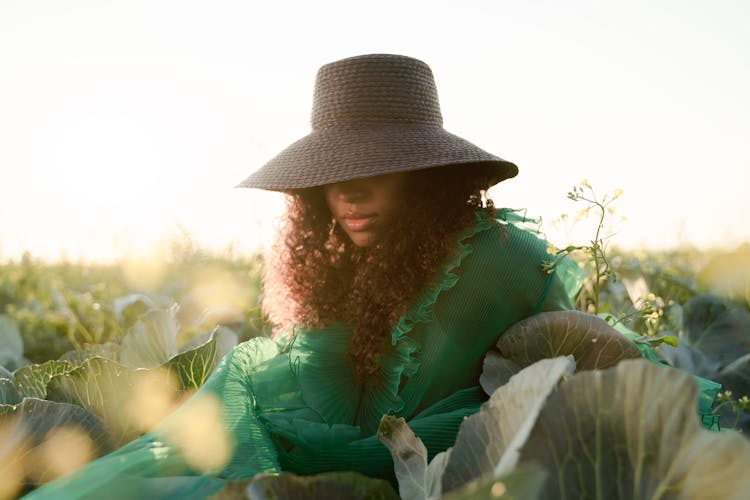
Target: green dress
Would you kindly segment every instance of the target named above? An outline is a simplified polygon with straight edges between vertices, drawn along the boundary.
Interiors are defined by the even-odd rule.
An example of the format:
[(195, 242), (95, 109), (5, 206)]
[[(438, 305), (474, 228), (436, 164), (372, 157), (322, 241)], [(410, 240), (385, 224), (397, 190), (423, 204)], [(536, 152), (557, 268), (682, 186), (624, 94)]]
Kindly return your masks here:
[[(351, 332), (344, 323), (313, 331), (297, 330), (283, 346), (267, 338), (256, 338), (239, 345), (230, 352), (196, 395), (147, 434), (74, 473), (50, 483), (31, 493), (28, 498), (203, 498), (221, 489), (225, 480), (250, 479), (255, 473), (287, 471), (305, 475), (334, 470), (355, 470), (372, 476), (393, 479), (393, 463), (389, 452), (374, 435), (384, 413), (404, 417), (432, 456), (453, 445), (462, 418), (476, 412), (485, 398), (477, 384), (485, 352), (495, 344), (498, 335), (514, 323), (540, 311), (572, 309), (571, 299), (581, 286), (582, 274), (576, 264), (564, 258), (550, 275), (541, 266), (551, 259), (546, 244), (518, 211), (502, 209), (495, 222), (482, 212), (477, 212), (476, 224), (459, 237), (457, 252), (444, 262), (432, 284), (426, 288), (392, 330), (390, 347), (381, 355), (379, 375), (366, 382), (358, 383), (347, 351)], [(229, 460), (216, 470), (196, 472), (179, 447), (169, 444), (170, 427), (183, 420), (202, 399), (213, 397), (221, 404), (222, 426), (229, 441)]]

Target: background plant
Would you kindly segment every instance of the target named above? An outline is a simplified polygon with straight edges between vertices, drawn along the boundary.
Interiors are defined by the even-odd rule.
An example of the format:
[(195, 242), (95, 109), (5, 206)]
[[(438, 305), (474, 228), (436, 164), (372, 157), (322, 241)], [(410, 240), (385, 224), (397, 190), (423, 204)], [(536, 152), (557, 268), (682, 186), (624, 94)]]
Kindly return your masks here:
[(612, 203), (623, 194), (621, 190), (599, 196), (585, 179), (567, 195), (571, 201), (585, 204), (576, 214), (574, 224), (591, 217), (595, 223), (595, 237), (586, 245), (571, 245), (559, 250), (552, 247), (547, 251), (554, 256), (546, 268), (551, 272), (559, 260), (567, 256), (576, 259), (588, 273), (577, 301), (578, 308), (602, 316), (612, 325), (622, 325), (632, 332), (631, 338), (639, 344), (652, 348), (655, 356), (662, 361), (700, 377), (721, 383), (725, 389), (714, 410), (718, 425), (750, 431), (750, 411), (746, 398), (750, 391), (750, 357), (744, 357), (750, 350), (750, 304), (747, 299), (750, 288), (750, 245), (744, 243), (737, 250), (701, 252), (689, 247), (661, 252), (625, 252), (609, 248), (608, 241), (613, 234), (607, 219), (617, 214)]
[[(90, 397), (115, 374), (125, 382), (124, 395), (139, 383), (163, 387), (167, 404), (175, 405), (201, 384), (219, 354), (235, 343), (270, 332), (259, 310), (262, 260), (259, 256), (240, 257), (228, 252), (217, 254), (202, 250), (187, 237), (148, 261), (123, 261), (108, 265), (63, 262), (48, 264), (29, 256), (0, 264), (0, 442), (5, 443), (15, 435), (22, 455), (33, 457), (53, 429), (71, 425), (82, 430), (93, 444), (89, 460), (151, 427), (146, 418), (122, 423), (116, 419), (123, 409)], [(564, 257), (576, 259), (587, 274), (577, 307), (610, 318), (610, 324), (629, 329), (642, 347), (650, 347), (657, 358), (690, 373), (724, 384), (714, 411), (721, 426), (750, 431), (750, 334), (749, 285), (750, 247), (702, 252), (689, 248), (659, 252), (625, 252), (607, 245), (612, 233), (608, 220), (616, 213), (612, 204), (620, 192), (597, 198), (588, 182), (570, 192), (570, 200), (585, 205), (576, 218), (592, 217), (598, 226), (588, 245), (571, 245), (561, 250), (550, 248), (551, 258), (545, 269), (552, 273), (557, 262)], [(539, 492), (545, 472), (525, 465), (502, 482), (507, 491)], [(366, 484), (355, 476), (306, 480), (286, 475), (275, 487), (283, 488), (332, 487), (336, 489)], [(505, 382), (522, 367), (493, 359), (485, 367), (484, 387), (488, 377)], [(497, 481), (470, 486), (466, 495), (492, 493)], [(39, 471), (24, 479), (28, 487), (47, 478), (49, 472)], [(0, 454), (0, 468), (19, 462)], [(508, 335), (504, 353), (512, 352), (513, 335)], [(676, 348), (663, 342), (672, 337), (680, 340)], [(541, 336), (537, 341), (539, 348), (552, 345)], [(250, 483), (239, 488), (243, 498)], [(556, 355), (542, 350), (542, 358)], [(163, 381), (162, 373), (172, 373)]]

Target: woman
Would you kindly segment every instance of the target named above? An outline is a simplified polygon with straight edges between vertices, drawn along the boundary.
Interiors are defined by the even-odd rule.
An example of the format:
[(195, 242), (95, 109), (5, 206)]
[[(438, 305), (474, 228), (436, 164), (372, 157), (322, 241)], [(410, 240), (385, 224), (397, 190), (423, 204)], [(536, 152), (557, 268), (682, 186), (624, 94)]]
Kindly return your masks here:
[[(431, 70), (422, 61), (397, 55), (367, 55), (342, 60), (321, 67), (316, 82), (311, 134), (294, 143), (243, 182), (240, 186), (288, 192), (287, 224), (266, 281), (264, 308), (278, 325), (281, 341), (257, 338), (236, 347), (193, 398), (150, 433), (73, 474), (44, 486), (30, 496), (206, 496), (218, 490), (226, 479), (250, 478), (258, 472), (289, 471), (306, 474), (335, 470), (354, 470), (378, 477), (393, 477), (391, 455), (375, 436), (382, 415), (404, 416), (432, 455), (453, 445), (459, 423), (485, 400), (477, 384), (484, 354), (508, 326), (539, 311), (571, 308), (570, 296), (578, 289), (580, 274), (576, 265), (563, 260), (552, 274), (543, 269), (548, 244), (522, 225), (528, 221), (511, 210), (495, 210), (491, 202), (482, 203), (482, 193), (493, 184), (517, 175), (517, 167), (444, 130)], [(213, 447), (193, 453), (179, 437), (206, 401), (217, 403), (221, 417)], [(224, 443), (226, 453), (211, 464), (194, 460)]]

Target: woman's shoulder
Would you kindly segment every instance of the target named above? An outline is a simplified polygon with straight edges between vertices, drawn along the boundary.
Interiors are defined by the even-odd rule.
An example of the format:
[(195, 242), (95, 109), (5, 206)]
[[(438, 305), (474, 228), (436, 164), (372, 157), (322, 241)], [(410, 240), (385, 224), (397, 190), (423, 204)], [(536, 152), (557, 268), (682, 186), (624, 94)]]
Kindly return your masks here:
[(498, 209), (495, 217), (478, 213), (476, 228), (463, 244), (471, 246), (471, 256), (464, 260), (465, 274), (475, 283), (488, 282), (507, 287), (514, 296), (522, 296), (533, 299), (535, 304), (534, 310), (548, 310), (571, 309), (573, 301), (583, 282), (584, 272), (571, 257), (560, 257), (552, 244), (548, 242), (540, 228), (541, 220), (527, 216), (525, 210)]
[(524, 209), (501, 208), (496, 210), (494, 217), (483, 211), (476, 211), (476, 223), (473, 229), (464, 241), (472, 245), (475, 252), (487, 252), (503, 259), (493, 259), (506, 265), (511, 261), (519, 263), (537, 263), (541, 272), (544, 263), (550, 261), (554, 253), (550, 244), (545, 238), (541, 230), (541, 220), (527, 215)]

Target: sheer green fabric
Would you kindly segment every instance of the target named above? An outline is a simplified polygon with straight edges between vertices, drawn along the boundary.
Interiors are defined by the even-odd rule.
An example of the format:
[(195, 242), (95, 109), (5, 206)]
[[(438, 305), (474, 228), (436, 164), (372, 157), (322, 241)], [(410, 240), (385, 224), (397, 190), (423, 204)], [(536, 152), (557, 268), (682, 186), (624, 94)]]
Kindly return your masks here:
[[(193, 398), (151, 432), (74, 473), (35, 490), (29, 498), (115, 498), (119, 497), (200, 498), (219, 490), (225, 480), (248, 478), (259, 472), (291, 471), (302, 475), (334, 470), (354, 470), (377, 477), (393, 479), (393, 466), (389, 451), (374, 436), (382, 414), (402, 415), (425, 444), (431, 457), (453, 444), (462, 419), (478, 410), (485, 398), (477, 385), (484, 353), (494, 345), (499, 334), (518, 321), (540, 311), (572, 309), (571, 299), (581, 286), (582, 273), (576, 264), (564, 258), (550, 275), (541, 266), (553, 257), (547, 253), (547, 244), (534, 229), (537, 223), (517, 211), (502, 209), (495, 221), (478, 211), (475, 225), (460, 236), (455, 253), (444, 262), (434, 281), (420, 295), (392, 331), (390, 347), (380, 357), (380, 373), (367, 382), (358, 383), (347, 351), (351, 333), (346, 325), (340, 324), (314, 331), (295, 330), (283, 346), (261, 337), (236, 346)], [(207, 395), (217, 398), (221, 405), (223, 424), (231, 443), (231, 460), (219, 470), (197, 472), (187, 463), (182, 449), (167, 440), (171, 430), (195, 401)]]

